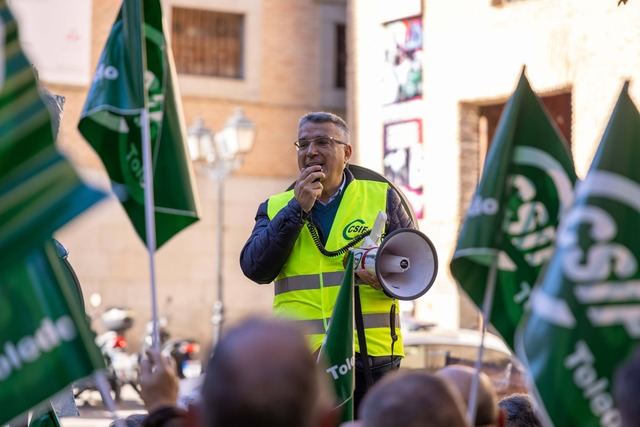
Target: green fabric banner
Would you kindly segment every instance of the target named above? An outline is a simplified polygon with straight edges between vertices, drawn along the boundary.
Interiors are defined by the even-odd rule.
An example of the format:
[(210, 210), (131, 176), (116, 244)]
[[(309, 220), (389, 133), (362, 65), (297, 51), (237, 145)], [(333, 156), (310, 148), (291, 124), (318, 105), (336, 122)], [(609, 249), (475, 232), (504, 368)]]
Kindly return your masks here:
[[(185, 133), (173, 62), (162, 24), (162, 12), (159, 0), (124, 0), (102, 53), (78, 126), (80, 132), (99, 155), (111, 179), (113, 190), (123, 206), (140, 238), (145, 242), (144, 190), (140, 116), (146, 102), (150, 113), (150, 124), (155, 202), (156, 239), (158, 248), (184, 228), (198, 220), (197, 205), (190, 162), (188, 158), (184, 138)], [(144, 28), (145, 43), (141, 43)]]
[(517, 337), (518, 354), (527, 367), (546, 411), (549, 425), (562, 426), (620, 426), (621, 422), (611, 394), (613, 377), (617, 367), (631, 355), (633, 348), (640, 344), (640, 242), (638, 235), (640, 224), (640, 115), (624, 86), (586, 178), (577, 188), (575, 204), (563, 219), (557, 240), (557, 248), (542, 280), (538, 283), (531, 299), (531, 307), (524, 319)]
[(3, 71), (0, 75), (0, 269), (4, 265), (11, 265), (22, 258), (27, 251), (50, 238), (54, 231), (103, 197), (102, 193), (88, 187), (82, 183), (68, 161), (55, 148), (50, 114), (40, 95), (32, 66), (22, 51), (18, 36), (17, 24), (4, 0), (0, 0), (0, 64)]
[(465, 219), (451, 264), (451, 271), (455, 279), (481, 310), (491, 264), (496, 263), (496, 283), (490, 320), (512, 349), (515, 331), (521, 318), (531, 290), (543, 266), (552, 254), (558, 223), (562, 214), (571, 205), (576, 177), (572, 161), (565, 142), (550, 120), (541, 103), (531, 88), (523, 72), (514, 93), (506, 104), (485, 162), (483, 173)]
[(23, 413), (56, 393), (77, 379), (89, 376), (95, 369), (104, 368), (103, 358), (95, 343), (84, 312), (80, 307), (75, 296), (70, 274), (58, 256), (52, 241), (48, 241), (40, 248), (30, 251), (22, 262), (0, 268), (0, 394), (0, 425)]
[(325, 339), (319, 353), (319, 363), (323, 363), (330, 381), (333, 385), (337, 399), (338, 407), (342, 407), (342, 422), (352, 421), (354, 416), (353, 409), (353, 395), (355, 383), (354, 376), (354, 292), (353, 253), (349, 254), (343, 281), (339, 291)]

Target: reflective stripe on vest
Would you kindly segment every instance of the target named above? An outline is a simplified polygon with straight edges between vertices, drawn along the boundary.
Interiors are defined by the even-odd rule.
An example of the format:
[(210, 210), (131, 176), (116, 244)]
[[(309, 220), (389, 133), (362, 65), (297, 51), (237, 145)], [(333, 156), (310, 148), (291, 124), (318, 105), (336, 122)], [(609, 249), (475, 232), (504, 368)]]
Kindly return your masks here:
[[(275, 291), (275, 295), (287, 292), (294, 291), (318, 289), (320, 288), (319, 274), (312, 274), (310, 275), (293, 276), (277, 280), (274, 283)], [(328, 284), (324, 286), (338, 286), (342, 283), (344, 272), (340, 271), (341, 272), (336, 272), (322, 273), (323, 283)]]
[[(330, 319), (314, 319), (312, 320), (289, 320), (297, 326), (301, 327), (308, 334), (325, 334), (325, 321), (328, 325)], [(366, 328), (390, 328), (391, 325), (389, 313), (372, 313), (370, 314), (363, 314), (364, 326)], [(396, 315), (395, 324), (399, 325), (400, 320), (398, 315)]]

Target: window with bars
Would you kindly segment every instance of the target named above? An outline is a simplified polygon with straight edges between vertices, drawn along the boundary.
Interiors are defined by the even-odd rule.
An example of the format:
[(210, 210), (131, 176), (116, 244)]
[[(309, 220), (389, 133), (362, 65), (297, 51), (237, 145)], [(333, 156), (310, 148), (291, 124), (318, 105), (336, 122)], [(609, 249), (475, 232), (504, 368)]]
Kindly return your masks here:
[(172, 43), (177, 72), (182, 74), (213, 77), (222, 77), (240, 79), (244, 78), (243, 54), (244, 14), (219, 12), (208, 10), (174, 7), (172, 11)]

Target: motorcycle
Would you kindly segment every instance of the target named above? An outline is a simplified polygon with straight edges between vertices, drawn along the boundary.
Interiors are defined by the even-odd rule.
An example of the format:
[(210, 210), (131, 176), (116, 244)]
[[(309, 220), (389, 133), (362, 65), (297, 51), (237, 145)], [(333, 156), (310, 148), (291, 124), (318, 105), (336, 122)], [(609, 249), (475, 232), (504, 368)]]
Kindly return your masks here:
[[(198, 377), (202, 372), (202, 366), (200, 358), (200, 345), (197, 340), (172, 338), (167, 328), (167, 319), (163, 317), (158, 320), (161, 354), (173, 359), (177, 375), (181, 379)], [(153, 322), (148, 322), (143, 339), (141, 347), (141, 357), (145, 354), (147, 349), (152, 348)]]
[(200, 358), (200, 345), (195, 339), (179, 339), (175, 340), (170, 340), (163, 348), (163, 352), (174, 359), (178, 377), (182, 379), (189, 378), (197, 378), (202, 372), (202, 366)]
[[(139, 395), (141, 393), (137, 385), (137, 360), (135, 356), (127, 354), (127, 342), (124, 336), (125, 331), (133, 326), (134, 315), (133, 311), (122, 307), (112, 307), (102, 313), (101, 319), (107, 331), (96, 337), (95, 341), (104, 358), (107, 371), (107, 378), (116, 401), (121, 401), (121, 389), (124, 384), (130, 384)], [(68, 259), (69, 252), (61, 243), (54, 239), (56, 250), (68, 273), (76, 292), (74, 294), (81, 307), (85, 307), (84, 297), (80, 283), (76, 274)], [(93, 379), (89, 377), (76, 381), (72, 386), (73, 399), (77, 398), (86, 390), (95, 390), (96, 386)], [(91, 322), (97, 314), (95, 310), (101, 303), (101, 298), (99, 294), (95, 293), (90, 296), (89, 301), (92, 308), (91, 313), (86, 312)]]
[(134, 312), (128, 308), (122, 307), (112, 307), (102, 312), (101, 319), (107, 331), (96, 337), (96, 343), (102, 352), (107, 368), (107, 378), (114, 394), (114, 398), (117, 402), (121, 400), (121, 390), (124, 385), (129, 385), (140, 395), (140, 390), (137, 384), (137, 374), (138, 370), (137, 357), (127, 352), (128, 344), (124, 334), (129, 329), (133, 326), (134, 316)]

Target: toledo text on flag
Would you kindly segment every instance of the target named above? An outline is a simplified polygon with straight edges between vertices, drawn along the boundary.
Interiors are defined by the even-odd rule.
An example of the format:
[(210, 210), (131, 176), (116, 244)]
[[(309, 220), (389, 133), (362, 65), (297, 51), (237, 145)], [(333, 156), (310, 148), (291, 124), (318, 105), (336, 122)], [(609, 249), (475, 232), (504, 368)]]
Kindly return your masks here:
[(601, 426), (613, 427), (621, 425), (620, 415), (615, 406), (611, 391), (613, 378), (617, 367), (628, 358), (640, 342), (640, 271), (638, 263), (640, 247), (637, 231), (640, 227), (640, 133), (640, 116), (628, 93), (626, 84), (621, 93), (586, 178), (577, 188), (575, 203), (563, 221), (557, 237), (557, 248), (543, 278), (531, 298), (532, 304), (517, 336), (518, 354), (528, 368), (541, 402), (546, 410), (547, 423), (559, 426), (579, 425), (584, 427)]

